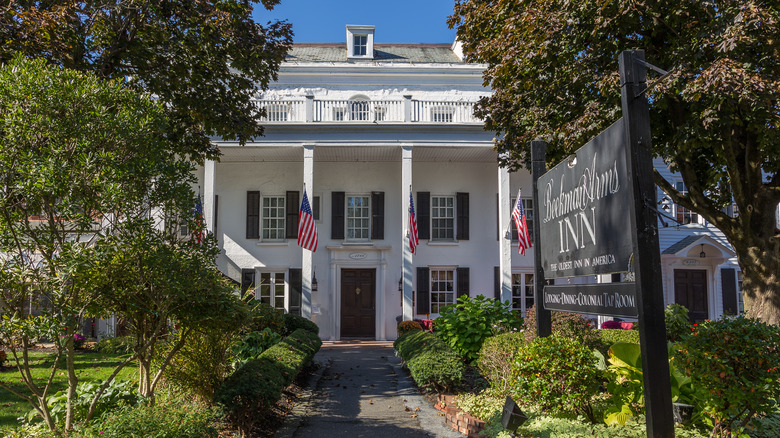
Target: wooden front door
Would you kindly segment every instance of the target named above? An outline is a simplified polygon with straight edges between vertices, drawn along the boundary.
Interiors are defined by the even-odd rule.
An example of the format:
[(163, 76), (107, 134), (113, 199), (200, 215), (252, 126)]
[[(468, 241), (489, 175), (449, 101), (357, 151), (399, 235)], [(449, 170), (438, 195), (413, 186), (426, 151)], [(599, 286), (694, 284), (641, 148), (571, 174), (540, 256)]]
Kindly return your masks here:
[(375, 338), (376, 306), (376, 269), (342, 269), (341, 274), (341, 337), (362, 337)]
[(688, 308), (689, 312), (689, 317), (691, 321), (701, 321), (709, 318), (708, 310), (707, 287), (707, 270), (674, 270), (674, 280), (675, 302)]

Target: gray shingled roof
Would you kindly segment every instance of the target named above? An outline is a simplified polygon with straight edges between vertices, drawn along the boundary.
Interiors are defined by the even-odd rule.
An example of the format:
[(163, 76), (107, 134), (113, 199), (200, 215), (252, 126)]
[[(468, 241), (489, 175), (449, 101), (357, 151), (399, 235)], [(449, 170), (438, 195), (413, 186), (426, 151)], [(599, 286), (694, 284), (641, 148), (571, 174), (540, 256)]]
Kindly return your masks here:
[[(417, 63), (464, 63), (452, 52), (450, 44), (374, 44), (374, 50), (375, 54), (374, 61), (380, 62)], [(345, 44), (294, 44), (287, 56), (286, 61), (291, 62), (348, 62)]]
[(673, 244), (666, 249), (662, 251), (662, 254), (675, 254), (691, 244), (703, 236), (697, 235), (690, 235)]

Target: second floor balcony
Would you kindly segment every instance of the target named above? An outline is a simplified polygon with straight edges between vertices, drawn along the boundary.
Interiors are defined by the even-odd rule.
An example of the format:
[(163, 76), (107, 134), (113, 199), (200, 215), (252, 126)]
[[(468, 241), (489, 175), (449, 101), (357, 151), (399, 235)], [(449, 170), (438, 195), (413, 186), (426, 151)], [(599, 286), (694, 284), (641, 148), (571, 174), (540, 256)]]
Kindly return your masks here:
[(264, 121), (270, 124), (303, 123), (413, 123), (440, 124), (482, 124), (482, 120), (474, 116), (473, 108), (476, 101), (448, 101), (416, 100), (404, 95), (403, 99), (373, 100), (366, 99), (332, 100), (314, 99), (314, 95), (302, 98), (276, 99), (256, 99), (257, 107), (265, 110)]

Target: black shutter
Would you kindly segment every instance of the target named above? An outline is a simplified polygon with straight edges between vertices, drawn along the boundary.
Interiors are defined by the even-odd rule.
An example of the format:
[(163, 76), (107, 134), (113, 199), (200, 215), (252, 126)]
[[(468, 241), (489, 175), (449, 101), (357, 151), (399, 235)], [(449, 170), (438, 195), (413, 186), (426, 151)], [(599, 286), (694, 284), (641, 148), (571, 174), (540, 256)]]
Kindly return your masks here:
[(260, 221), (260, 191), (247, 191), (247, 200), (246, 223), (246, 239), (259, 239)]
[(429, 268), (425, 267), (418, 267), (417, 270), (417, 314), (426, 314), (430, 312), (429, 275)]
[[(242, 269), (241, 284), (241, 293), (242, 299), (247, 291), (254, 288), (255, 276), (255, 269)], [(254, 299), (254, 295), (247, 297), (247, 301)]]
[(297, 191), (286, 191), (286, 218), (285, 225), (286, 229), (285, 236), (288, 239), (297, 239), (298, 235), (298, 217), (299, 211), (300, 193)]
[(456, 269), (457, 283), (457, 297), (459, 298), (462, 296), (468, 296), (470, 287), (470, 280), (469, 276), (470, 272), (468, 267), (460, 267)]
[(456, 193), (457, 227), (457, 233), (456, 240), (469, 240), (469, 193)]
[(332, 215), (331, 220), (331, 239), (344, 239), (345, 234), (344, 230), (345, 224), (344, 213), (345, 215), (345, 192), (332, 192), (332, 200), (331, 211)]
[(500, 301), (501, 301), (501, 274), (500, 267), (496, 266), (495, 268), (494, 266), (494, 299)]
[(418, 239), (430, 239), (430, 192), (417, 192), (417, 205), (415, 210), (417, 222), (418, 234)]
[(737, 314), (737, 299), (736, 276), (736, 272), (734, 268), (721, 269), (722, 285), (722, 292), (723, 312), (724, 314), (735, 315)]
[(318, 196), (313, 196), (312, 199), (312, 203), (311, 205), (313, 214), (315, 221), (319, 221), (320, 219), (320, 197)]
[(289, 271), (289, 313), (299, 315), (301, 315), (302, 289), (302, 269), (298, 268), (291, 268)]
[(372, 214), (371, 235), (371, 240), (380, 240), (384, 239), (384, 192), (372, 192), (371, 207)]

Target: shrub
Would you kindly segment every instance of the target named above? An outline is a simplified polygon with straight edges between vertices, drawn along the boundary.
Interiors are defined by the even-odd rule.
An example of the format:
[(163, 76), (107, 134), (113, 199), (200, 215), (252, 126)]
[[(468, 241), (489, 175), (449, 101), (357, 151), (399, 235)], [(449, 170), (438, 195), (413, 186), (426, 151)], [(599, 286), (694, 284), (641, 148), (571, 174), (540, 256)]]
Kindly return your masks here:
[(601, 372), (596, 368), (595, 359), (591, 349), (577, 340), (560, 335), (556, 335), (548, 337), (537, 338), (520, 348), (513, 369), (513, 391), (512, 395), (515, 399), (538, 404), (543, 408), (555, 412), (585, 414), (592, 423), (597, 423), (590, 402), (598, 392), (601, 381)]
[(278, 333), (284, 333), (285, 327), (284, 313), (280, 310), (260, 301), (252, 300), (250, 304), (251, 309), (249, 322), (246, 328), (247, 331), (261, 331), (266, 328), (269, 328)]
[(468, 362), (476, 361), (481, 347), (485, 339), (501, 331), (519, 329), (520, 324), (508, 301), (504, 303), (480, 295), (476, 297), (460, 296), (457, 304), (446, 306), (441, 310), (440, 315), (435, 321), (437, 335), (443, 340)]
[(616, 343), (634, 343), (639, 344), (639, 332), (634, 330), (614, 329), (605, 329), (603, 328), (596, 331), (599, 336), (606, 346), (607, 348)]
[(622, 325), (617, 321), (611, 320), (607, 320), (602, 323), (600, 327), (602, 329), (623, 329)]
[(765, 324), (761, 321), (740, 316), (716, 321), (707, 321), (694, 325), (690, 334), (682, 336), (672, 360), (676, 367), (690, 376), (694, 386), (701, 389), (697, 395), (702, 405), (701, 410), (713, 420), (713, 436), (720, 433), (737, 434), (744, 430), (755, 415), (764, 416), (776, 410), (776, 401), (780, 395), (780, 327)]
[(133, 346), (135, 345), (135, 339), (131, 336), (118, 337), (104, 338), (95, 344), (94, 349), (98, 352), (106, 354), (127, 354), (132, 353)]
[(506, 399), (504, 394), (490, 388), (484, 390), (477, 394), (465, 393), (459, 395), (457, 399), (457, 404), (459, 408), (471, 415), (484, 421), (492, 417), (497, 412), (502, 412)]
[[(103, 393), (97, 403), (93, 418), (97, 418), (103, 414), (123, 406), (134, 406), (145, 399), (137, 391), (135, 382), (129, 381), (119, 381), (113, 380)], [(76, 389), (76, 397), (74, 408), (76, 418), (86, 418), (89, 407), (93, 399), (104, 382), (88, 382), (79, 384)], [(49, 397), (47, 401), (53, 421), (61, 427), (65, 422), (67, 397), (67, 392), (62, 390)], [(33, 409), (26, 416), (27, 422), (31, 422), (34, 417), (39, 415), (37, 410)]]
[(283, 317), (284, 327), (283, 336), (287, 336), (300, 328), (308, 331), (316, 335), (319, 335), (319, 328), (316, 323), (299, 315), (291, 314), (284, 314)]
[(251, 332), (247, 334), (232, 345), (231, 350), (234, 355), (234, 359), (232, 364), (234, 369), (238, 368), (249, 360), (257, 358), (264, 351), (281, 341), (282, 336), (268, 327), (259, 332)]
[[(86, 341), (86, 337), (79, 333), (75, 333), (71, 336), (73, 336), (73, 341), (74, 349), (81, 349), (83, 348)], [(65, 341), (66, 335), (64, 335), (60, 336), (60, 338), (64, 343)]]
[(674, 343), (678, 342), (683, 336), (689, 334), (691, 325), (689, 318), (689, 312), (686, 307), (678, 304), (670, 304), (666, 306), (664, 313), (665, 317), (665, 323), (667, 336), (667, 340)]
[(394, 346), (409, 368), (411, 375), (419, 387), (430, 387), (439, 391), (446, 391), (460, 384), (465, 368), (458, 356), (450, 347), (434, 334), (424, 331), (412, 331), (400, 337), (394, 342)]
[(274, 361), (277, 367), (281, 372), (285, 382), (284, 386), (289, 385), (295, 377), (312, 359), (321, 346), (322, 342), (316, 334), (304, 329), (298, 329), (289, 336), (266, 350), (260, 356), (260, 358), (266, 358)]
[(489, 380), (492, 388), (503, 394), (508, 394), (510, 387), (512, 366), (519, 350), (526, 342), (524, 334), (519, 332), (505, 333), (496, 335), (485, 340), (479, 354), (478, 366), (483, 375)]
[(145, 404), (133, 407), (125, 407), (107, 414), (97, 423), (90, 428), (90, 436), (97, 436), (107, 438), (196, 438), (218, 437), (217, 432), (212, 425), (218, 414), (217, 409), (198, 404), (192, 404), (178, 399), (171, 402), (158, 403), (153, 406)]
[[(590, 321), (578, 314), (572, 313), (551, 311), (551, 325), (552, 333), (577, 340), (592, 349), (604, 349), (600, 338)], [(535, 306), (531, 306), (526, 312), (523, 328), (526, 338), (529, 342), (536, 337), (536, 329)]]
[(5, 351), (4, 350), (0, 350), (0, 366), (1, 366), (5, 363), (7, 359), (7, 355)]
[(399, 323), (397, 329), (399, 337), (411, 331), (422, 331), (422, 327), (418, 322), (414, 321), (410, 321), (406, 320), (408, 321), (403, 321)]

